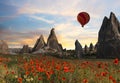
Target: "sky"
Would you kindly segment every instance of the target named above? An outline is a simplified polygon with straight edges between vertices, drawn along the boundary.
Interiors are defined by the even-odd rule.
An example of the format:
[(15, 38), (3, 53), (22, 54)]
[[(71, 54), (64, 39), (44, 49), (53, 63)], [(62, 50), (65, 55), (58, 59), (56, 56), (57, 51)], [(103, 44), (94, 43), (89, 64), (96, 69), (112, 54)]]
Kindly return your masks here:
[[(102, 23), (104, 16), (105, 16), (109, 17), (110, 13), (111, 12), (115, 13), (116, 17), (120, 20), (120, 0), (0, 0), (0, 40), (5, 40), (8, 44), (10, 49), (11, 48), (21, 48), (23, 45), (27, 44), (31, 47), (33, 47), (36, 41), (40, 36), (41, 34), (44, 36), (45, 42), (46, 42), (52, 28), (55, 28), (55, 31), (58, 41), (62, 44), (63, 48), (72, 49), (76, 48), (75, 47), (75, 42), (76, 38), (81, 44), (83, 48), (86, 43), (89, 47), (89, 45), (91, 42), (95, 45), (98, 39), (98, 33)], [(78, 23), (77, 18), (78, 13), (83, 11), (89, 13), (90, 17), (90, 21), (82, 28), (80, 24)]]

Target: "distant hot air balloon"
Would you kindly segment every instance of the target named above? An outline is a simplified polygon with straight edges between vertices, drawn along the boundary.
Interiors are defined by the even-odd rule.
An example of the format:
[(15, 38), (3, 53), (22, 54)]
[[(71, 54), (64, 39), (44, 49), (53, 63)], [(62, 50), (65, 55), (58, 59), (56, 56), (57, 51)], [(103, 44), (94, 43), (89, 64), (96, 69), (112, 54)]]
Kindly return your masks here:
[(78, 22), (82, 25), (83, 28), (84, 26), (84, 25), (88, 23), (90, 19), (90, 17), (88, 13), (86, 12), (80, 12), (77, 17)]

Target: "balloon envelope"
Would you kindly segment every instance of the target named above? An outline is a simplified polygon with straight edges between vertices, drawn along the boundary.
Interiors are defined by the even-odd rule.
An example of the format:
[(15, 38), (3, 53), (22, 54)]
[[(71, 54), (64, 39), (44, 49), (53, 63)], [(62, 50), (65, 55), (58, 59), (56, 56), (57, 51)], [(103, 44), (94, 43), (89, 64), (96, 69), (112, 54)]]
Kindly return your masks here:
[(88, 23), (90, 19), (90, 17), (88, 13), (86, 12), (80, 12), (77, 17), (78, 22), (82, 25), (83, 28), (84, 26), (84, 25)]

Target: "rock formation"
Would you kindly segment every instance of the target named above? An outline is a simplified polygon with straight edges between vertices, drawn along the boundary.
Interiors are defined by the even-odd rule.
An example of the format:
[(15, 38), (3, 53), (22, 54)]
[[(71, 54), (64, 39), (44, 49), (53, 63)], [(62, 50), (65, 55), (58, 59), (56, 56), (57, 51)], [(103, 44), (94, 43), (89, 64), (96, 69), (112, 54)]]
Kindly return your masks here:
[(85, 55), (86, 54), (89, 53), (89, 49), (87, 45), (85, 45), (84, 50)]
[(111, 12), (109, 19), (106, 17), (105, 16), (101, 27), (99, 33), (98, 41), (97, 46), (97, 58), (120, 58), (120, 24), (114, 13)]
[(43, 35), (42, 34), (38, 40), (37, 38), (37, 41), (34, 46), (32, 50), (32, 52), (37, 51), (40, 49), (41, 49), (46, 46)]
[(92, 51), (94, 51), (94, 47), (92, 43), (90, 43), (89, 49), (90, 53)]
[(97, 42), (94, 47), (94, 52), (97, 53), (97, 50), (98, 42)]
[(48, 38), (47, 43), (47, 47), (48, 47), (57, 51), (60, 52), (63, 50), (62, 45), (58, 43), (58, 41), (54, 31), (54, 29), (53, 27)]
[(12, 55), (16, 55), (20, 53), (21, 49), (22, 48), (9, 48), (9, 54)]
[(21, 53), (30, 53), (31, 52), (31, 48), (27, 45), (24, 45), (20, 52)]
[(76, 56), (74, 57), (81, 58), (82, 58), (83, 52), (82, 46), (81, 45), (77, 39), (75, 42), (75, 50)]
[(3, 40), (0, 40), (0, 54), (8, 54), (8, 47), (7, 43)]
[(38, 54), (41, 53), (39, 54), (53, 53), (59, 53), (60, 57), (62, 55), (63, 49), (61, 44), (59, 43), (58, 42), (57, 38), (54, 31), (54, 28), (52, 28), (49, 36), (47, 40), (47, 44), (46, 44), (42, 35), (40, 37), (35, 44), (32, 50), (32, 53), (34, 54)]

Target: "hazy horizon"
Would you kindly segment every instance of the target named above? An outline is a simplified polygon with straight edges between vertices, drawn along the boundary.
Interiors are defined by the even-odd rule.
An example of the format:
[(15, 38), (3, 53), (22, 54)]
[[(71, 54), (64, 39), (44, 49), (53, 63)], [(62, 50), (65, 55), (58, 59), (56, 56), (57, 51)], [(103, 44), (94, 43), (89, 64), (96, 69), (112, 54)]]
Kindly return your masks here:
[[(118, 0), (115, 1), (111, 0), (103, 0), (105, 1), (99, 0), (90, 0), (92, 1), (84, 0), (75, 0), (77, 1), (69, 0), (43, 0), (24, 0), (20, 1), (16, 0), (4, 0), (0, 1), (0, 40), (5, 40), (8, 44), (10, 48), (22, 47), (24, 44), (28, 44), (32, 48), (41, 34), (44, 36), (45, 42), (46, 42), (52, 28), (55, 28), (55, 32), (59, 42), (60, 43), (62, 44), (63, 48), (72, 49), (76, 48), (75, 47), (74, 43), (77, 38), (82, 45), (83, 48), (86, 43), (89, 47), (89, 45), (91, 42), (95, 45), (98, 39), (98, 32), (101, 26), (104, 16), (105, 16), (109, 17), (110, 13), (111, 12), (115, 13), (115, 14), (119, 21), (120, 19), (120, 10), (119, 12), (120, 5), (120, 1)], [(88, 12), (90, 15), (90, 19), (89, 23), (84, 26), (84, 28), (81, 27), (77, 20), (77, 14), (83, 11)]]

